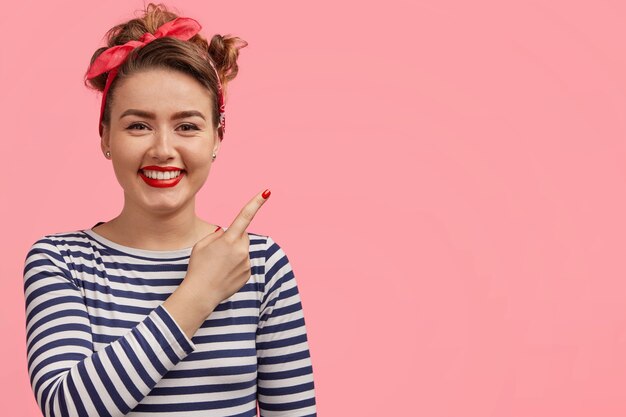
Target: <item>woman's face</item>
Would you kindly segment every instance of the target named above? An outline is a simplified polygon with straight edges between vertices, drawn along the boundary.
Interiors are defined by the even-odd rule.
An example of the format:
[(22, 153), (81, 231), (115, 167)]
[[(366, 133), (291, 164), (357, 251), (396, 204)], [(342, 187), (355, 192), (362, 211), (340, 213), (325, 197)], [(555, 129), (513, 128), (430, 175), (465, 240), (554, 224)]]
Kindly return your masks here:
[[(217, 153), (220, 143), (211, 115), (212, 101), (210, 94), (199, 82), (189, 75), (172, 70), (156, 69), (135, 74), (119, 82), (115, 90), (111, 110), (110, 128), (104, 127), (102, 139), (103, 153), (110, 149), (112, 162), (117, 179), (124, 190), (126, 205), (153, 212), (167, 213), (194, 204), (196, 194), (207, 179), (212, 163), (212, 154)], [(150, 166), (180, 169), (180, 177), (168, 181), (148, 178), (154, 173), (146, 172), (145, 168)], [(172, 175), (161, 172), (162, 176)]]

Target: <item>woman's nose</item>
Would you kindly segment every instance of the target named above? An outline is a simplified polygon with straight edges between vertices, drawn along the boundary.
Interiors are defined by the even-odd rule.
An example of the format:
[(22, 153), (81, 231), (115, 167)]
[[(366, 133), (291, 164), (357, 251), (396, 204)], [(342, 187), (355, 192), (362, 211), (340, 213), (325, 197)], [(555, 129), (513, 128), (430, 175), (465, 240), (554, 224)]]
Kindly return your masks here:
[(160, 159), (168, 159), (174, 156), (176, 151), (174, 142), (175, 140), (174, 133), (169, 131), (165, 129), (160, 129), (155, 132), (152, 145), (150, 150), (151, 156)]

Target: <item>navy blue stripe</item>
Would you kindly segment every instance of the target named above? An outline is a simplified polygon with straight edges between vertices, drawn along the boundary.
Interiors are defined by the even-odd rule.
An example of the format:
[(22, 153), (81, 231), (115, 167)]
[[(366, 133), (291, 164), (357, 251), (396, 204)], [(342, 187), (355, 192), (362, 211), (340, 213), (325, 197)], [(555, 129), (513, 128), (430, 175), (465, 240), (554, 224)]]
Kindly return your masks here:
[(230, 407), (234, 407), (246, 404), (256, 399), (256, 393), (251, 393), (253, 394), (238, 398), (231, 398), (227, 400), (205, 401), (204, 402), (188, 403), (160, 404), (139, 404), (134, 411), (141, 412), (157, 412), (161, 413), (166, 412), (192, 411), (203, 410), (212, 410)]
[[(235, 309), (258, 308), (260, 307), (260, 302), (257, 298), (253, 300), (234, 300), (223, 301), (217, 305), (214, 311), (223, 311)], [(253, 291), (258, 292), (258, 288)]]
[[(143, 350), (157, 372), (161, 375), (166, 374), (167, 370), (163, 364), (160, 361), (150, 343), (141, 332), (137, 331), (133, 333), (134, 335), (142, 350)], [(149, 323), (153, 320), (149, 317), (145, 321), (146, 327), (150, 325)]]
[(262, 328), (256, 333), (260, 335), (265, 335), (273, 333), (277, 333), (286, 331), (305, 326), (304, 319), (300, 318), (289, 321), (280, 323), (276, 325), (267, 325)]
[[(275, 280), (270, 288), (269, 287), (268, 294), (270, 295), (274, 293), (275, 291), (280, 290), (283, 284), (292, 279), (294, 279), (295, 275), (294, 276), (293, 270), (286, 270), (283, 275), (278, 278), (280, 279)], [(268, 277), (268, 282), (270, 282), (270, 280)], [(274, 276), (272, 276), (273, 280)]]
[(162, 387), (164, 388), (157, 387), (152, 390), (151, 394), (156, 395), (181, 395), (200, 394), (215, 393), (241, 390), (250, 388), (256, 385), (256, 378), (245, 382), (205, 385), (180, 386), (172, 387)]
[(117, 328), (130, 329), (136, 326), (138, 322), (120, 319), (112, 319), (104, 317), (96, 316), (92, 316), (92, 325), (99, 326), (104, 326), (112, 328)]
[(89, 307), (101, 309), (107, 311), (112, 311), (118, 313), (126, 313), (147, 316), (152, 310), (152, 308), (148, 308), (131, 305), (127, 305), (110, 302), (97, 299), (88, 298), (84, 299), (86, 306)]
[(228, 358), (237, 358), (256, 357), (257, 353), (255, 348), (245, 349), (238, 348), (240, 349), (220, 350), (213, 350), (194, 352), (192, 356), (188, 361), (207, 360), (211, 359)]
[[(156, 313), (161, 320), (162, 320), (169, 330), (174, 336), (179, 345), (183, 350), (184, 352), (189, 353), (193, 351), (193, 347), (189, 344), (184, 333), (180, 330), (178, 326), (165, 309), (161, 304), (155, 310)], [(178, 357), (176, 355), (176, 361), (172, 361), (175, 363), (178, 361)]]
[(196, 344), (206, 344), (226, 342), (247, 341), (256, 339), (256, 334), (253, 332), (243, 332), (241, 333), (228, 333), (224, 334), (202, 335), (195, 335), (191, 340)]
[(134, 399), (138, 402), (143, 399), (143, 394), (139, 391), (130, 377), (111, 346), (109, 344), (104, 350), (111, 363), (115, 369), (123, 383), (125, 387)]
[(254, 408), (243, 413), (231, 414), (223, 417), (256, 417), (258, 416), (257, 412), (257, 408), (256, 403), (254, 407)]
[(56, 394), (58, 398), (59, 403), (59, 407), (61, 411), (61, 416), (64, 417), (69, 417), (69, 413), (66, 400), (65, 397), (65, 391), (62, 387), (62, 383), (63, 381), (57, 385), (57, 390), (58, 394)]
[(67, 378), (67, 384), (69, 393), (70, 391), (70, 396), (77, 411), (79, 416), (86, 416), (88, 415), (80, 396), (74, 383), (73, 378), (69, 377), (71, 378)]
[(38, 260), (35, 260), (26, 265), (24, 269), (24, 276), (33, 269), (41, 271), (32, 275), (24, 280), (24, 285), (23, 285), (25, 292), (35, 281), (48, 277), (61, 277), (76, 288), (78, 288), (75, 281), (68, 270), (63, 269), (54, 264), (48, 259), (42, 259)]
[[(44, 258), (35, 259), (28, 261), (24, 266), (24, 276), (32, 269), (37, 269), (42, 271), (42, 272), (58, 274), (60, 272), (62, 273), (64, 278), (72, 279), (70, 271), (61, 267), (56, 263), (54, 263), (52, 259), (56, 260), (62, 265), (64, 262), (63, 258), (56, 252), (47, 249), (37, 248), (28, 253), (28, 258), (35, 255), (44, 256)], [(28, 282), (34, 277), (30, 276), (25, 282)]]
[[(152, 334), (159, 344), (161, 348), (171, 362), (174, 364), (178, 363), (180, 359), (169, 344), (167, 338), (163, 334), (154, 321), (151, 319), (144, 322), (147, 328)], [(180, 334), (176, 334), (181, 332), (177, 329), (173, 333), (177, 341), (183, 338)], [(162, 371), (159, 371), (160, 374), (164, 374), (168, 370), (162, 367)]]
[[(268, 238), (267, 243), (268, 245), (265, 250), (265, 258), (266, 260), (270, 258), (281, 248), (278, 244), (277, 242), (272, 239), (272, 242), (270, 246)], [(267, 275), (267, 270), (266, 273)]]
[(259, 365), (270, 365), (281, 364), (294, 361), (305, 359), (310, 357), (310, 352), (306, 349), (301, 351), (295, 352), (289, 354), (276, 356), (265, 357), (261, 357), (257, 360)]
[(285, 265), (286, 261), (284, 257), (277, 261), (270, 269), (265, 271), (266, 292), (262, 300), (262, 304), (264, 305), (267, 303), (267, 299), (273, 295), (276, 290), (280, 289), (281, 285), (289, 279), (295, 278), (294, 277), (293, 271), (290, 269), (285, 272), (284, 275), (274, 282), (273, 282), (271, 287), (267, 288), (268, 283), (270, 283), (278, 271), (282, 266), (278, 266), (281, 264)]
[[(52, 378), (56, 377), (60, 374), (62, 374), (66, 371), (63, 369), (55, 369), (44, 374), (40, 376), (38, 382), (33, 386), (34, 377), (34, 373), (31, 373), (30, 382), (34, 392), (39, 392), (42, 385)], [(42, 399), (46, 399), (49, 394), (49, 391), (54, 384), (52, 381), (42, 392)]]
[[(215, 334), (209, 335), (196, 335), (191, 339), (194, 344), (208, 344), (243, 341), (252, 341), (256, 339), (256, 332), (244, 332), (242, 328), (242, 331), (238, 333)], [(117, 335), (108, 335), (96, 333), (92, 334), (93, 340), (93, 344), (109, 344), (119, 339), (121, 337)], [(179, 339), (179, 343), (182, 347), (183, 341)], [(188, 354), (191, 351), (185, 350)], [(212, 326), (204, 326), (208, 328)], [(219, 330), (219, 327), (215, 328)]]
[(124, 401), (117, 391), (112, 381), (108, 375), (106, 370), (100, 359), (98, 354), (93, 356), (93, 364), (95, 369), (107, 392), (118, 409), (118, 410), (124, 414), (128, 413), (130, 410), (130, 408)]
[[(297, 286), (294, 286), (290, 288), (281, 288), (280, 298), (283, 299), (287, 299), (294, 296), (299, 295)], [(293, 278), (293, 272), (288, 273), (291, 275), (288, 279), (289, 279)]]
[(71, 331), (78, 331), (89, 335), (90, 329), (89, 327), (82, 324), (74, 323), (67, 323), (69, 324), (64, 324), (53, 326), (43, 331), (33, 338), (30, 343), (27, 344), (27, 351), (31, 351), (34, 345), (43, 338), (58, 333), (66, 332)]
[[(121, 341), (120, 346), (121, 346), (132, 365), (134, 370), (148, 387), (153, 387), (156, 383), (150, 376), (144, 368), (143, 365), (134, 352), (131, 348), (127, 339), (123, 338), (119, 340)], [(132, 335), (136, 337), (138, 331), (136, 328), (131, 331)]]
[(249, 316), (242, 316), (240, 317), (229, 317), (220, 319), (210, 318), (204, 322), (201, 326), (201, 328), (208, 328), (228, 326), (237, 325), (247, 325), (252, 324), (256, 325), (258, 320), (256, 316), (255, 317)]
[[(45, 301), (33, 308), (26, 318), (27, 322), (31, 322), (33, 317), (34, 316), (49, 308), (60, 304), (69, 303), (76, 304), (80, 302), (81, 306), (80, 298), (75, 296), (63, 296)], [(35, 329), (48, 322), (60, 318), (70, 316), (77, 316), (88, 317), (84, 311), (74, 309), (72, 310), (65, 310), (57, 311), (39, 319), (31, 328), (28, 332), (28, 338), (34, 329)]]
[[(55, 283), (46, 285), (33, 291), (27, 296), (25, 300), (26, 304), (29, 304), (33, 302), (33, 300), (43, 295), (49, 294), (54, 291), (68, 291), (66, 290), (74, 291), (76, 287), (69, 282), (65, 283)], [(58, 302), (67, 300), (67, 299), (82, 303), (82, 299), (80, 297), (73, 295), (75, 296), (69, 296), (59, 297)], [(54, 276), (54, 274), (50, 274), (49, 276)]]
[[(63, 353), (52, 356), (50, 356), (43, 360), (36, 366), (32, 368), (31, 375), (31, 384), (33, 381), (35, 376), (40, 370), (49, 365), (58, 362), (67, 361), (71, 361), (73, 360), (78, 361), (82, 360), (85, 356), (77, 353), (71, 352)], [(29, 366), (31, 366), (32, 361), (42, 353), (38, 352), (37, 356), (33, 355), (34, 357), (29, 360)], [(63, 346), (63, 343), (56, 343), (55, 347), (59, 346)], [(65, 370), (61, 369), (54, 372), (56, 373), (62, 372)], [(40, 378), (40, 383), (43, 382)]]
[(271, 340), (266, 342), (257, 342), (257, 350), (266, 350), (285, 347), (295, 345), (307, 341), (307, 337), (305, 333), (301, 335), (298, 335), (293, 337), (282, 339)]
[[(76, 318), (88, 318), (85, 311), (81, 310), (71, 309), (59, 311), (53, 314), (48, 315), (41, 318), (30, 327), (27, 332), (27, 339), (31, 337), (34, 332), (51, 321), (62, 318), (67, 318), (67, 320), (76, 320)], [(32, 322), (28, 321), (26, 322), (30, 324)]]
[(77, 370), (81, 381), (83, 386), (88, 393), (88, 395), (97, 411), (100, 417), (111, 417), (111, 414), (109, 413), (97, 392), (97, 391), (91, 380), (91, 377), (88, 372), (85, 366), (85, 362), (79, 362), (77, 365)]
[(302, 376), (307, 375), (312, 373), (312, 366), (308, 366), (289, 370), (274, 372), (258, 372), (258, 378), (265, 380), (276, 380), (293, 378)]
[(97, 344), (109, 344), (119, 339), (121, 337), (118, 335), (103, 335), (95, 333), (92, 336), (94, 345)]
[[(294, 275), (292, 271), (288, 271), (284, 275), (274, 282), (273, 286), (269, 289), (267, 294), (265, 295), (263, 303), (265, 304), (264, 310), (268, 309), (274, 306), (277, 301), (282, 298), (280, 293), (282, 285), (289, 280), (294, 279)], [(273, 297), (268, 302), (267, 298)], [(277, 295), (273, 295), (277, 292)], [(263, 319), (263, 316), (260, 318)]]
[(130, 300), (144, 300), (148, 301), (152, 300), (163, 301), (170, 295), (165, 293), (159, 294), (159, 293), (131, 291), (114, 289), (108, 286), (100, 285), (102, 284), (87, 281), (83, 281), (83, 286), (86, 290), (95, 291), (100, 293), (106, 295), (129, 299)]
[[(118, 272), (121, 271), (136, 272), (140, 274), (144, 274), (147, 272), (183, 272), (187, 270), (188, 263), (170, 263), (150, 264), (142, 264), (119, 262), (111, 262), (101, 261), (97, 264), (103, 265), (108, 269)], [(86, 273), (92, 275), (102, 276), (103, 271), (99, 270), (96, 268), (81, 264), (74, 264), (76, 272)], [(151, 285), (150, 281), (148, 280), (137, 277), (132, 277), (131, 280), (137, 283), (144, 281), (142, 285)], [(116, 281), (122, 282), (126, 282), (125, 276), (113, 275)], [(162, 279), (165, 281), (168, 279), (161, 278), (157, 278), (158, 282)], [(171, 280), (170, 285), (174, 284), (176, 280)], [(182, 279), (181, 278), (177, 280), (179, 284)], [(77, 257), (83, 257), (80, 253)]]
[(285, 411), (301, 409), (315, 405), (315, 398), (311, 398), (303, 400), (294, 402), (268, 403), (263, 403), (263, 409), (269, 411)]
[(230, 366), (205, 368), (185, 370), (170, 370), (164, 378), (169, 379), (194, 378), (197, 377), (208, 377), (223, 376), (247, 374), (256, 372), (257, 368), (256, 364), (252, 365)]
[[(143, 291), (133, 291), (116, 289), (97, 283), (87, 281), (83, 281), (82, 284), (84, 289), (97, 292), (108, 296), (112, 296), (134, 300), (157, 301), (163, 301), (168, 298), (170, 294), (164, 293), (159, 293)], [(256, 292), (257, 290), (255, 285), (250, 284), (246, 284), (238, 291), (239, 293), (248, 292)]]
[[(45, 409), (45, 406), (48, 404), (52, 405), (54, 401), (53, 402), (54, 397), (50, 393), (54, 394), (55, 390), (53, 389), (54, 383), (52, 382), (41, 392), (41, 405), (42, 413)], [(35, 387), (35, 392), (39, 392), (39, 387), (49, 378), (41, 378), (39, 383)], [(53, 372), (54, 374), (58, 374), (58, 372)], [(31, 378), (31, 387), (32, 385), (32, 376)], [(46, 376), (50, 374), (49, 372)]]
[[(277, 259), (274, 264), (269, 268), (271, 269), (266, 269), (266, 282), (270, 282), (278, 272), (286, 266), (288, 266), (288, 260), (286, 256), (282, 256), (282, 257)], [(282, 274), (294, 273), (292, 269), (288, 267)]]
[[(69, 286), (71, 286), (71, 289), (78, 289), (74, 280), (65, 276), (59, 275), (58, 271), (42, 270), (32, 275), (24, 281), (24, 292), (26, 293), (31, 286), (41, 280), (45, 280), (47, 278), (53, 278), (58, 279), (59, 277)], [(27, 303), (32, 298), (30, 294), (26, 299)]]
[[(32, 245), (24, 260), (25, 262), (25, 266), (29, 267), (33, 265), (51, 265), (65, 272), (68, 272), (61, 267), (55, 264), (49, 259), (38, 259), (27, 263), (28, 259), (29, 258), (34, 255), (45, 255), (56, 260), (61, 264), (64, 264), (65, 262), (62, 255), (54, 250), (43, 247), (43, 245), (48, 245), (54, 247), (58, 251), (57, 243), (50, 239), (41, 239)], [(69, 273), (67, 277), (70, 277)]]
[[(97, 277), (103, 280), (105, 279), (111, 282), (122, 284), (126, 284), (140, 286), (174, 286), (178, 285), (182, 282), (183, 278), (165, 278), (161, 277), (157, 278), (142, 278), (137, 276), (133, 276), (129, 274), (123, 275), (119, 275), (111, 272), (117, 270), (119, 265), (124, 267), (118, 269), (126, 269), (130, 272), (136, 272), (143, 275), (147, 272), (160, 272), (163, 270), (154, 266), (147, 265), (152, 269), (140, 270), (139, 265), (115, 263), (116, 264), (108, 266), (112, 271), (102, 271), (97, 268), (86, 265), (75, 265), (72, 269), (78, 273), (93, 277)], [(176, 271), (186, 271), (188, 264), (183, 264)]]
[(302, 309), (300, 301), (292, 304), (277, 308), (274, 308), (272, 313), (272, 317), (279, 317), (285, 315), (291, 314), (298, 311)]
[(274, 388), (270, 388), (258, 387), (257, 391), (259, 395), (268, 396), (283, 396), (301, 393), (314, 390), (314, 382), (308, 382), (303, 384)]

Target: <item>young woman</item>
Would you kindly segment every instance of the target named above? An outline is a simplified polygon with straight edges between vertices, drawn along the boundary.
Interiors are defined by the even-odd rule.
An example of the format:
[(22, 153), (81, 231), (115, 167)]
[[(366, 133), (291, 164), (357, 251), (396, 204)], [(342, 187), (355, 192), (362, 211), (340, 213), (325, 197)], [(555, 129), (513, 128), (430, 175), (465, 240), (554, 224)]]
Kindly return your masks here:
[(238, 50), (247, 44), (239, 38), (214, 35), (209, 43), (199, 33), (199, 22), (170, 13), (164, 6), (150, 3), (144, 16), (116, 26), (108, 32), (108, 46), (95, 51), (85, 79), (89, 86), (103, 92), (99, 130), (103, 154), (109, 159), (124, 193), (124, 206), (118, 216), (87, 229), (46, 235), (32, 245), (24, 263), (24, 288), (26, 305), (28, 368), (34, 394), (44, 416), (256, 416), (258, 407), (262, 416), (316, 416), (313, 375), (302, 307), (294, 274), (284, 250), (270, 237), (245, 231), (256, 213), (269, 196), (269, 189), (255, 196), (225, 230), (195, 215), (195, 196), (205, 182), (225, 132), (224, 103), (225, 85), (237, 75)]

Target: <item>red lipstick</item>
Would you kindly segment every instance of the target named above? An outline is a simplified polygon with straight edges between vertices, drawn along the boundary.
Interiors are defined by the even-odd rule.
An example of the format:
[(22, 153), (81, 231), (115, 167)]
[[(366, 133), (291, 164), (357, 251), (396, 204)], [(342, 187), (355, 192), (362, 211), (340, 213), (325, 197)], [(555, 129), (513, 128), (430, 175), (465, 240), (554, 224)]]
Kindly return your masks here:
[[(139, 170), (140, 177), (149, 185), (153, 187), (161, 188), (168, 187), (172, 187), (179, 183), (186, 172), (180, 168), (176, 167), (172, 167), (146, 166)], [(181, 171), (179, 175), (175, 178), (165, 180), (155, 179), (147, 177), (143, 172), (143, 170), (149, 170), (165, 172), (170, 171)]]

